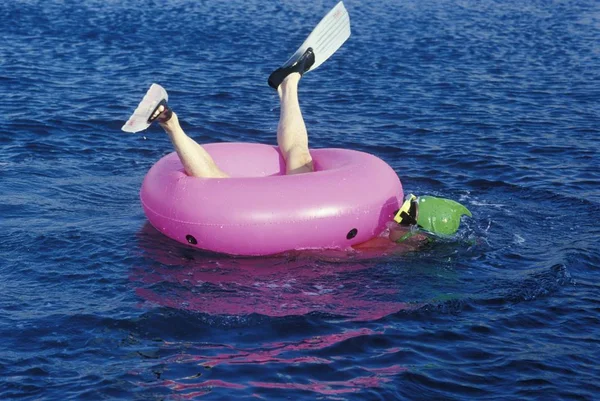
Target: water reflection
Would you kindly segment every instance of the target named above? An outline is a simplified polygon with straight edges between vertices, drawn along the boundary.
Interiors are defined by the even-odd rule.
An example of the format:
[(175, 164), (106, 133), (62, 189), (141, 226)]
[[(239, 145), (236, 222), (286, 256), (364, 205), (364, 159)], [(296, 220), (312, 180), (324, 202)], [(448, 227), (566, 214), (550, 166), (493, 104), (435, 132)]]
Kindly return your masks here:
[[(299, 390), (326, 395), (340, 395), (360, 392), (367, 389), (381, 388), (408, 369), (395, 362), (395, 358), (402, 350), (393, 346), (376, 349), (354, 349), (352, 343), (367, 343), (385, 335), (385, 326), (378, 331), (366, 328), (349, 329), (336, 333), (310, 337), (293, 341), (282, 341), (264, 342), (245, 347), (227, 344), (209, 343), (196, 344), (173, 342), (165, 343), (160, 352), (172, 354), (151, 367), (151, 375), (137, 372), (141, 380), (137, 384), (150, 391), (169, 392), (175, 394), (174, 399), (194, 399), (212, 392), (231, 397), (233, 390), (238, 397), (245, 393), (254, 397), (270, 399), (276, 394), (279, 399), (282, 390)], [(351, 354), (339, 354), (340, 347)]]
[[(169, 339), (154, 344), (158, 358), (146, 357), (132, 379), (143, 392), (169, 394), (172, 399), (193, 399), (211, 394), (250, 396), (268, 399), (281, 396), (281, 391), (302, 391), (325, 396), (341, 396), (383, 387), (407, 368), (397, 364), (394, 357), (399, 351), (395, 346), (371, 349), (363, 345), (385, 337), (386, 325), (375, 329), (364, 327), (370, 321), (419, 306), (398, 300), (403, 290), (397, 279), (387, 274), (376, 274), (382, 265), (382, 247), (361, 252), (305, 252), (257, 258), (228, 257), (187, 248), (167, 239), (147, 224), (138, 234), (138, 243), (144, 265), (131, 269), (130, 279), (138, 296), (144, 300), (149, 308), (142, 321), (151, 326), (159, 319), (161, 324), (180, 328), (185, 320), (189, 326), (185, 333), (199, 333), (186, 339), (160, 331)], [(253, 326), (253, 318), (265, 319), (257, 330), (247, 327), (242, 338), (228, 328), (231, 322)], [(296, 329), (274, 329), (275, 337), (267, 327), (287, 327), (289, 316), (296, 322)], [(166, 316), (156, 306), (171, 308), (176, 313)], [(312, 316), (317, 316), (318, 325), (312, 326)], [(189, 321), (189, 311), (199, 318)], [(209, 326), (200, 324), (209, 317)]]
[(344, 252), (340, 251), (298, 252), (269, 257), (253, 258), (231, 257), (203, 252), (177, 245), (158, 233), (147, 224), (138, 237), (140, 246), (148, 263), (133, 269), (130, 278), (135, 283), (137, 295), (150, 303), (177, 309), (216, 315), (244, 316), (254, 314), (272, 317), (294, 316), (319, 313), (355, 320), (370, 320), (377, 319), (412, 306), (396, 299), (401, 288), (392, 281), (380, 280), (370, 271), (376, 268), (375, 257), (385, 255), (382, 249)]

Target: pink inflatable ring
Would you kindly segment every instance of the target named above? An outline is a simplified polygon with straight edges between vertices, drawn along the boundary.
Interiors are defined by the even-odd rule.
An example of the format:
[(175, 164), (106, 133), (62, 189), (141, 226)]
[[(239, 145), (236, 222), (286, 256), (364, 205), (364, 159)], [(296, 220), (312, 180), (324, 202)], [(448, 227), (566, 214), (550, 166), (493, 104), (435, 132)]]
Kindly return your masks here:
[(262, 144), (240, 143), (217, 143), (204, 146), (222, 170), (229, 174), (230, 178), (199, 178), (187, 176), (176, 153), (165, 156), (152, 167), (144, 179), (140, 195), (145, 213), (151, 224), (162, 233), (176, 241), (206, 250), (235, 255), (266, 255), (297, 249), (347, 248), (377, 236), (385, 229), (386, 222), (391, 221), (403, 198), (402, 184), (393, 169), (379, 158), (363, 152), (341, 149), (323, 149), (311, 150), (315, 168), (313, 173), (285, 175), (285, 163), (277, 147)]

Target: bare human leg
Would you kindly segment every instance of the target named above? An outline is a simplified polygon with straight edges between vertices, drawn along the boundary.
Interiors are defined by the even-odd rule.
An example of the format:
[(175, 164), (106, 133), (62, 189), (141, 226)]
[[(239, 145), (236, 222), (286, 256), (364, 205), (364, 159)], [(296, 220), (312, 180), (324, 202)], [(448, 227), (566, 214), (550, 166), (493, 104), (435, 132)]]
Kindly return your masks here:
[(277, 130), (277, 139), (278, 145), (286, 163), (286, 174), (290, 175), (310, 172), (314, 171), (313, 161), (309, 151), (308, 142), (308, 133), (302, 115), (299, 104), (298, 95), (298, 84), (302, 74), (294, 72), (287, 76), (277, 88), (280, 99), (280, 118)]
[(166, 131), (183, 165), (187, 175), (196, 177), (211, 178), (224, 178), (229, 176), (219, 168), (211, 157), (202, 146), (188, 136), (183, 130), (180, 125), (176, 114), (172, 111), (170, 118), (168, 112), (162, 104), (151, 118), (153, 119), (157, 118), (160, 125)]

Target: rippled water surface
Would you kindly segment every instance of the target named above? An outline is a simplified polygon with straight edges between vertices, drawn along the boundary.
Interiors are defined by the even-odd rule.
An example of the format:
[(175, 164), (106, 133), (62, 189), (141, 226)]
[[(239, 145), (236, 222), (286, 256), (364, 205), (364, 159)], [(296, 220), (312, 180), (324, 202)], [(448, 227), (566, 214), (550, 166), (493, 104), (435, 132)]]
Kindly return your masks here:
[(334, 2), (275, 1), (48, 1), (3, 2), (0, 6), (0, 304), (0, 399), (208, 399), (381, 400), (404, 399), (594, 399), (600, 390), (600, 286), (597, 278), (600, 266), (600, 3), (595, 0), (550, 1), (472, 0), (346, 1), (353, 28), (352, 37), (325, 65), (303, 77), (300, 96), (312, 147), (343, 147), (374, 153), (394, 167), (408, 192), (443, 196), (461, 201), (473, 212), (455, 240), (435, 243), (415, 253), (346, 258), (331, 254), (293, 253), (263, 258), (234, 258), (191, 250), (163, 237), (147, 224), (137, 196), (143, 177), (152, 164), (172, 148), (159, 127), (134, 136), (119, 129), (151, 82), (165, 86), (187, 132), (200, 142), (243, 141), (274, 143), (278, 112), (277, 94), (265, 84), (269, 73), (290, 55)]

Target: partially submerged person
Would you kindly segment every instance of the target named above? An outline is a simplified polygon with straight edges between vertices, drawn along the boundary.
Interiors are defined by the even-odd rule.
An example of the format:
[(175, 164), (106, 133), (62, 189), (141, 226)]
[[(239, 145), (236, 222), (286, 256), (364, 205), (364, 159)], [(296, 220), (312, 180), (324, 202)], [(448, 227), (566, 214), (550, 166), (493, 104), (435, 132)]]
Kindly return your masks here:
[(395, 253), (413, 251), (426, 244), (435, 238), (450, 238), (458, 231), (463, 214), (472, 218), (471, 212), (463, 205), (453, 200), (430, 196), (417, 196), (410, 194), (394, 217), (394, 222), (388, 223), (388, 232), (384, 235), (353, 247), (359, 250), (378, 250), (382, 252), (390, 251)]
[[(353, 247), (360, 251), (387, 251), (400, 252), (416, 250), (431, 240), (432, 236), (449, 237), (455, 234), (459, 227), (462, 215), (473, 216), (466, 207), (452, 200), (430, 196), (417, 197), (411, 194), (399, 209), (385, 234)], [(308, 135), (300, 109), (298, 98), (298, 86), (300, 79), (311, 63), (310, 48), (305, 57), (292, 67), (277, 69), (269, 79), (269, 85), (277, 90), (281, 103), (280, 118), (277, 131), (277, 142), (286, 164), (286, 174), (311, 173), (314, 169), (308, 145)], [(229, 176), (220, 169), (203, 147), (187, 135), (180, 126), (178, 117), (168, 106), (166, 102), (162, 102), (152, 114), (150, 121), (157, 121), (169, 136), (187, 174), (191, 176), (209, 178), (224, 178)]]
[[(315, 64), (315, 52), (311, 46), (302, 52), (303, 47), (282, 67), (277, 69), (269, 76), (268, 84), (277, 91), (280, 101), (280, 115), (277, 131), (277, 142), (286, 167), (286, 175), (309, 173), (315, 171), (308, 144), (308, 135), (299, 104), (298, 93), (298, 85), (303, 74), (318, 66), (337, 50), (350, 34), (349, 26), (343, 36), (337, 32), (335, 37), (338, 42), (328, 48), (321, 49), (319, 60)], [(454, 201), (427, 196), (417, 198), (412, 194), (396, 214), (394, 218), (395, 223), (389, 224), (386, 234), (353, 247), (359, 250), (374, 250), (393, 247), (396, 252), (413, 251), (428, 242), (431, 234), (438, 236), (451, 236), (457, 231), (462, 215), (472, 215), (465, 207)], [(153, 92), (163, 97), (149, 115), (144, 117), (142, 121), (134, 119), (144, 100), (122, 129), (128, 132), (136, 132), (146, 128), (156, 120), (168, 135), (188, 176), (210, 178), (225, 178), (229, 175), (220, 169), (208, 152), (199, 144), (186, 134), (179, 123), (179, 118), (168, 105), (166, 91), (154, 83), (147, 95)], [(309, 43), (313, 34), (319, 30), (319, 25), (307, 40)], [(324, 42), (315, 40), (315, 44)]]

